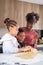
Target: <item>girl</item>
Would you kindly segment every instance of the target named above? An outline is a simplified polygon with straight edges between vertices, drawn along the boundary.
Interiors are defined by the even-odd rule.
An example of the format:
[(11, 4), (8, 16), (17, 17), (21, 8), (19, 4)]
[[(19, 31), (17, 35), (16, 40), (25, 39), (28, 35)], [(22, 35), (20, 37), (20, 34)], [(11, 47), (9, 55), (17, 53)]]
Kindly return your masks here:
[(18, 26), (17, 22), (8, 18), (6, 18), (4, 22), (6, 24), (8, 31), (8, 33), (7, 33), (2, 37), (1, 41), (3, 41), (3, 53), (15, 53), (24, 51), (28, 51), (29, 50), (27, 46), (27, 48), (18, 48), (19, 43), (18, 43), (16, 38), (14, 37), (17, 35), (19, 26)]
[(24, 41), (25, 45), (27, 45), (28, 47), (28, 45), (34, 48), (36, 48), (37, 47), (38, 39), (39, 38), (37, 32), (36, 34), (35, 30), (32, 29), (34, 24), (37, 23), (38, 19), (39, 21), (39, 15), (37, 13), (31, 12), (33, 13), (28, 13), (26, 16), (26, 23), (27, 23), (26, 27), (22, 27), (23, 31), (24, 29), (25, 35), (25, 40)]

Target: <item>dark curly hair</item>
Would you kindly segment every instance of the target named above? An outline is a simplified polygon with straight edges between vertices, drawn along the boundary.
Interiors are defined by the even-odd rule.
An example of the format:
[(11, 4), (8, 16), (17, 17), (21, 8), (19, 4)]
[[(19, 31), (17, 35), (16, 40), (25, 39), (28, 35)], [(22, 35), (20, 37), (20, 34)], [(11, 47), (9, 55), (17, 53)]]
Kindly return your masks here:
[(19, 28), (18, 30), (18, 34), (17, 34), (18, 36), (20, 32), (21, 33), (24, 32), (22, 28)]
[(39, 19), (39, 15), (37, 13), (31, 12), (33, 13), (28, 13), (26, 16), (26, 21), (30, 23), (37, 23), (37, 22)]

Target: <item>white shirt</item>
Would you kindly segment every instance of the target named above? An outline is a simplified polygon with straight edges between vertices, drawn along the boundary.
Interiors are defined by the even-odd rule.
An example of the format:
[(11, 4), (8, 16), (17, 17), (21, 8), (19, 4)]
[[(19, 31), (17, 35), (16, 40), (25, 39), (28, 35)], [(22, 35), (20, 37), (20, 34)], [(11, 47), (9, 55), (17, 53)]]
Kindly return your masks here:
[(1, 41), (3, 41), (3, 52), (6, 53), (17, 53), (18, 51), (18, 47), (19, 43), (18, 43), (16, 38), (7, 33), (8, 34), (6, 34), (2, 37)]

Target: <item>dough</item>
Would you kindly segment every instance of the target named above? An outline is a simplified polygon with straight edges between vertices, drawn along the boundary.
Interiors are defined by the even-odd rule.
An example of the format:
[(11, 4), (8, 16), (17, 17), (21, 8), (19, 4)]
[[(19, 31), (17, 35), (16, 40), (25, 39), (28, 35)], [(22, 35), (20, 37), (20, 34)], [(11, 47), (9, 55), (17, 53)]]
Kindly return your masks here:
[(22, 53), (16, 56), (17, 57), (18, 57), (22, 59), (30, 59), (35, 57), (37, 53), (37, 50), (33, 48), (31, 48), (31, 51), (25, 52)]

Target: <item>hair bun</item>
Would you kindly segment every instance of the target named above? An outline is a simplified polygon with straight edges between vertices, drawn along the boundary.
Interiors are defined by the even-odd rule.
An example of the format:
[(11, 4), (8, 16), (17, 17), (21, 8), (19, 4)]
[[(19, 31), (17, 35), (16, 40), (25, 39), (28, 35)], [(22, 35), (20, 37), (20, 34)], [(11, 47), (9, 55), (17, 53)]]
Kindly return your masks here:
[(4, 22), (5, 24), (9, 23), (10, 18), (6, 18)]

